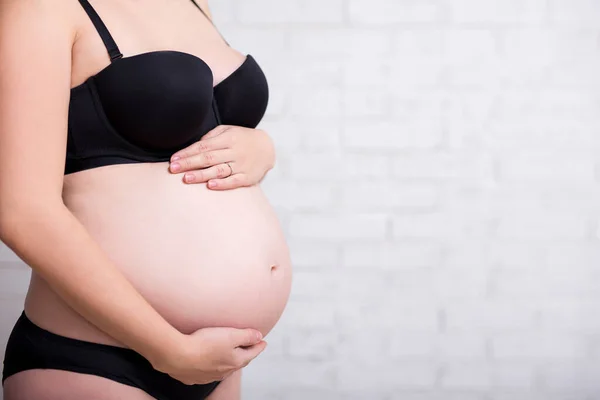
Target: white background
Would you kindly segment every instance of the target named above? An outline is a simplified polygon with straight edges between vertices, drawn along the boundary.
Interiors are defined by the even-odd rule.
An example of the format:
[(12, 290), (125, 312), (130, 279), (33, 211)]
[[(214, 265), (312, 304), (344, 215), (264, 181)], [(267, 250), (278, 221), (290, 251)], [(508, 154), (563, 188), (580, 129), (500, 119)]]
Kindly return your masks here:
[[(295, 268), (293, 292), (284, 317), (268, 339), (269, 347), (245, 372), (244, 399), (303, 400), (600, 400), (600, 2), (591, 0), (211, 0), (215, 21), (232, 46), (254, 55), (269, 77), (271, 92), (269, 111), (262, 125), (274, 138), (278, 152), (277, 166), (262, 185), (279, 214), (290, 244)], [(29, 272), (7, 248), (0, 248), (0, 343), (3, 349), (10, 328), (21, 310)]]

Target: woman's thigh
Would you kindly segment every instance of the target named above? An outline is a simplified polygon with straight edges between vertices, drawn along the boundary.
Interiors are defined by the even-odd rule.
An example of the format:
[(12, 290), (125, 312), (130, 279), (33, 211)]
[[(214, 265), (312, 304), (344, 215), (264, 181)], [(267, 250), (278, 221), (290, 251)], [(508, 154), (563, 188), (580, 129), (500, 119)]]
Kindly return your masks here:
[[(228, 377), (219, 384), (216, 388), (205, 400), (240, 400), (241, 396), (241, 383), (242, 371), (238, 370), (233, 374)], [(10, 400), (9, 398), (4, 400)]]
[(7, 378), (4, 384), (4, 400), (79, 400), (83, 399), (90, 400), (156, 400), (140, 389), (119, 383), (103, 377), (60, 370), (42, 369), (35, 369), (20, 372)]

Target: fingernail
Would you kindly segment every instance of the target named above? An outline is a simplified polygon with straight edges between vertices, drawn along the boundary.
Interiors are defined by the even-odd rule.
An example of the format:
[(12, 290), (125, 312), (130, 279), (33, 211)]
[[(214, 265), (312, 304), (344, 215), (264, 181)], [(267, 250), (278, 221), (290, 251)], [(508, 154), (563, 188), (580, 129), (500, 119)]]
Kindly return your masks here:
[(180, 170), (181, 168), (180, 164), (178, 163), (172, 163), (170, 166), (170, 168), (172, 172), (176, 172)]
[(171, 160), (172, 161), (176, 161), (180, 159), (182, 157), (177, 156), (173, 156)]
[(261, 333), (259, 331), (256, 336), (258, 341), (262, 340), (262, 336), (263, 337)]
[(195, 177), (193, 174), (188, 174), (184, 175), (184, 178), (185, 182), (189, 183), (194, 181)]
[(208, 183), (208, 187), (211, 188), (213, 188), (217, 186), (216, 182), (212, 181), (209, 181)]

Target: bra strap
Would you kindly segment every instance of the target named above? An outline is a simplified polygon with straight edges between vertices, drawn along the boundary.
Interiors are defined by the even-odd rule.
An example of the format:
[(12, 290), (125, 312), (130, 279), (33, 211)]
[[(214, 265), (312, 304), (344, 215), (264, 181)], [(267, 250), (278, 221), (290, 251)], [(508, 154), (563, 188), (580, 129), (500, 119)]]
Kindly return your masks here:
[(123, 57), (123, 55), (120, 51), (116, 43), (102, 20), (95, 10), (87, 0), (78, 0), (88, 15), (90, 19), (95, 27), (105, 46), (107, 50), (110, 57), (111, 63), (115, 60)]
[(208, 20), (212, 23), (212, 21), (201, 7), (197, 4), (195, 0), (191, 0), (194, 5), (201, 11)]

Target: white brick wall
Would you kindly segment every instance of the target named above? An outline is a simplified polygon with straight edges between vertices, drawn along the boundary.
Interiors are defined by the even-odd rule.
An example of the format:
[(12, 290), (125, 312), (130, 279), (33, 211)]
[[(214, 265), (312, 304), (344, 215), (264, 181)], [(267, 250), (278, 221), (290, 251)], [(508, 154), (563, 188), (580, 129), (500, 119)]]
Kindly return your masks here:
[[(263, 185), (281, 217), (290, 245), (296, 273), (290, 306), (269, 339), (269, 349), (245, 371), (244, 399), (303, 400), (600, 400), (600, 153), (600, 2), (593, 0), (259, 0), (212, 0), (212, 8), (221, 30), (235, 48), (254, 54), (268, 75), (273, 96), (263, 127), (271, 132), (278, 149), (278, 163)], [(11, 321), (17, 317), (27, 278), (10, 252), (0, 248), (0, 344), (4, 343)]]

